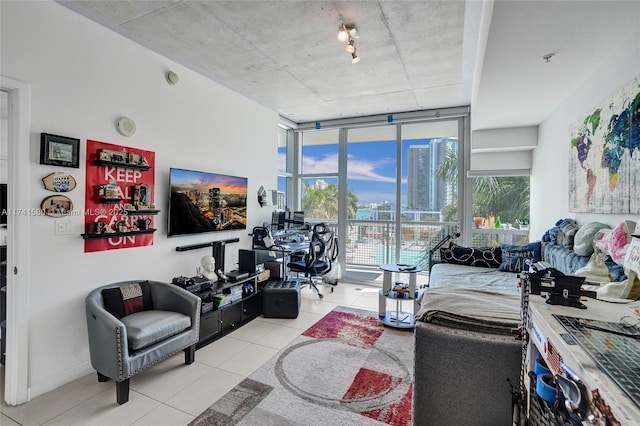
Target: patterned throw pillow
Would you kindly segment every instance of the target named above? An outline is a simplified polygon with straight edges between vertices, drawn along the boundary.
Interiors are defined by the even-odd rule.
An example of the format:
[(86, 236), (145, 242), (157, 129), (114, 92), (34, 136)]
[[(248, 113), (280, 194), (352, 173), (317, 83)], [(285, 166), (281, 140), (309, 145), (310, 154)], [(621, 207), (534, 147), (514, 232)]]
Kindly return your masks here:
[(501, 246), (502, 250), (502, 263), (499, 267), (499, 271), (519, 272), (528, 270), (529, 267), (526, 261), (530, 260), (533, 262), (537, 262), (541, 260), (541, 242), (537, 241), (524, 245), (514, 245), (504, 244)]
[(597, 231), (594, 236), (593, 239), (594, 252), (603, 260), (607, 260), (610, 258), (609, 254), (610, 240), (611, 234), (613, 230), (609, 228), (604, 228)]
[(574, 223), (565, 223), (559, 230), (557, 236), (557, 244), (561, 245), (570, 250), (573, 250), (574, 242), (575, 235), (578, 230), (578, 226)]
[(453, 243), (447, 248), (441, 248), (440, 253), (440, 258), (442, 262), (453, 264), (491, 268), (498, 268), (501, 263), (501, 251), (500, 247), (478, 247), (474, 248), (459, 246)]
[(616, 264), (623, 265), (628, 245), (631, 241), (631, 235), (634, 231), (636, 224), (635, 222), (626, 220), (628, 221), (623, 221), (614, 228), (609, 239), (609, 255)]
[(148, 281), (138, 283), (134, 283), (113, 288), (103, 289), (102, 294), (105, 309), (117, 318), (120, 319), (127, 315), (146, 310), (152, 310), (153, 306), (150, 289)]

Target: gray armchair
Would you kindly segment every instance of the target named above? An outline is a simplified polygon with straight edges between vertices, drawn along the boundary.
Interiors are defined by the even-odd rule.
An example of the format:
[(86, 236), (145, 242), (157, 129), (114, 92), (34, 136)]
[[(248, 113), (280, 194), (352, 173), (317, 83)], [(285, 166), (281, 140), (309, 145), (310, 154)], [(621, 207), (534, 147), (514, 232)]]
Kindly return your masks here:
[[(91, 363), (101, 382), (112, 380), (116, 381), (117, 404), (127, 403), (129, 396), (129, 378), (139, 372), (182, 350), (185, 350), (185, 364), (191, 364), (195, 359), (195, 347), (199, 338), (200, 312), (201, 301), (199, 297), (175, 285), (161, 282), (137, 280), (121, 282), (103, 286), (92, 291), (85, 300)], [(122, 289), (126, 289), (137, 283), (145, 283), (145, 299), (145, 309), (131, 314), (112, 314), (105, 307), (104, 289), (112, 296), (114, 288), (126, 295)], [(108, 297), (107, 306), (111, 307), (111, 297)]]

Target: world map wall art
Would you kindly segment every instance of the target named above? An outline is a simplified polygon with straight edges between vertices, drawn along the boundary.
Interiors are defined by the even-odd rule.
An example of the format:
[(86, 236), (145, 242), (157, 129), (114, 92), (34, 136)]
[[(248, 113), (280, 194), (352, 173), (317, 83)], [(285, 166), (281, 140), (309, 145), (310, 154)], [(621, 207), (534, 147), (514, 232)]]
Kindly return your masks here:
[(573, 124), (570, 129), (571, 138), (569, 160), (569, 211), (574, 212), (636, 214), (640, 213), (640, 136), (640, 75), (592, 110), (584, 119)]

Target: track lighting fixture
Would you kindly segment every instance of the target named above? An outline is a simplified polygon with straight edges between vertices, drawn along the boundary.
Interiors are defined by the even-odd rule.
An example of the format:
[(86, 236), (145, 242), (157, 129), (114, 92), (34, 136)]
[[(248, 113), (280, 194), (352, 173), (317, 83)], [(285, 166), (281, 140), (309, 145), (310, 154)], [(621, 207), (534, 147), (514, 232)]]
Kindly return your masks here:
[(340, 25), (337, 36), (339, 41), (344, 42), (348, 41), (348, 43), (345, 47), (345, 50), (352, 55), (352, 65), (360, 61), (360, 58), (356, 54), (355, 40), (360, 37), (357, 30), (354, 26), (348, 26), (341, 22)]
[(543, 56), (542, 59), (545, 63), (549, 63), (551, 60), (555, 55), (554, 53), (550, 53)]

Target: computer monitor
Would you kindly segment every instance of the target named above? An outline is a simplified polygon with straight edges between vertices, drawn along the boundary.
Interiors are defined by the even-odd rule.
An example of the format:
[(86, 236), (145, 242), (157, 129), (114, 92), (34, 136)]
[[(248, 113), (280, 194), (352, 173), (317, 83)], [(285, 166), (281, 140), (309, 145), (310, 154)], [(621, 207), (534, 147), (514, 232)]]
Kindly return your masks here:
[(290, 217), (288, 220), (289, 229), (295, 229), (297, 230), (306, 228), (305, 227), (305, 216), (304, 211), (293, 211), (295, 212), (290, 212)]
[(272, 213), (272, 218), (271, 229), (272, 231), (283, 230), (285, 229), (286, 216), (287, 212), (285, 211), (277, 210)]

